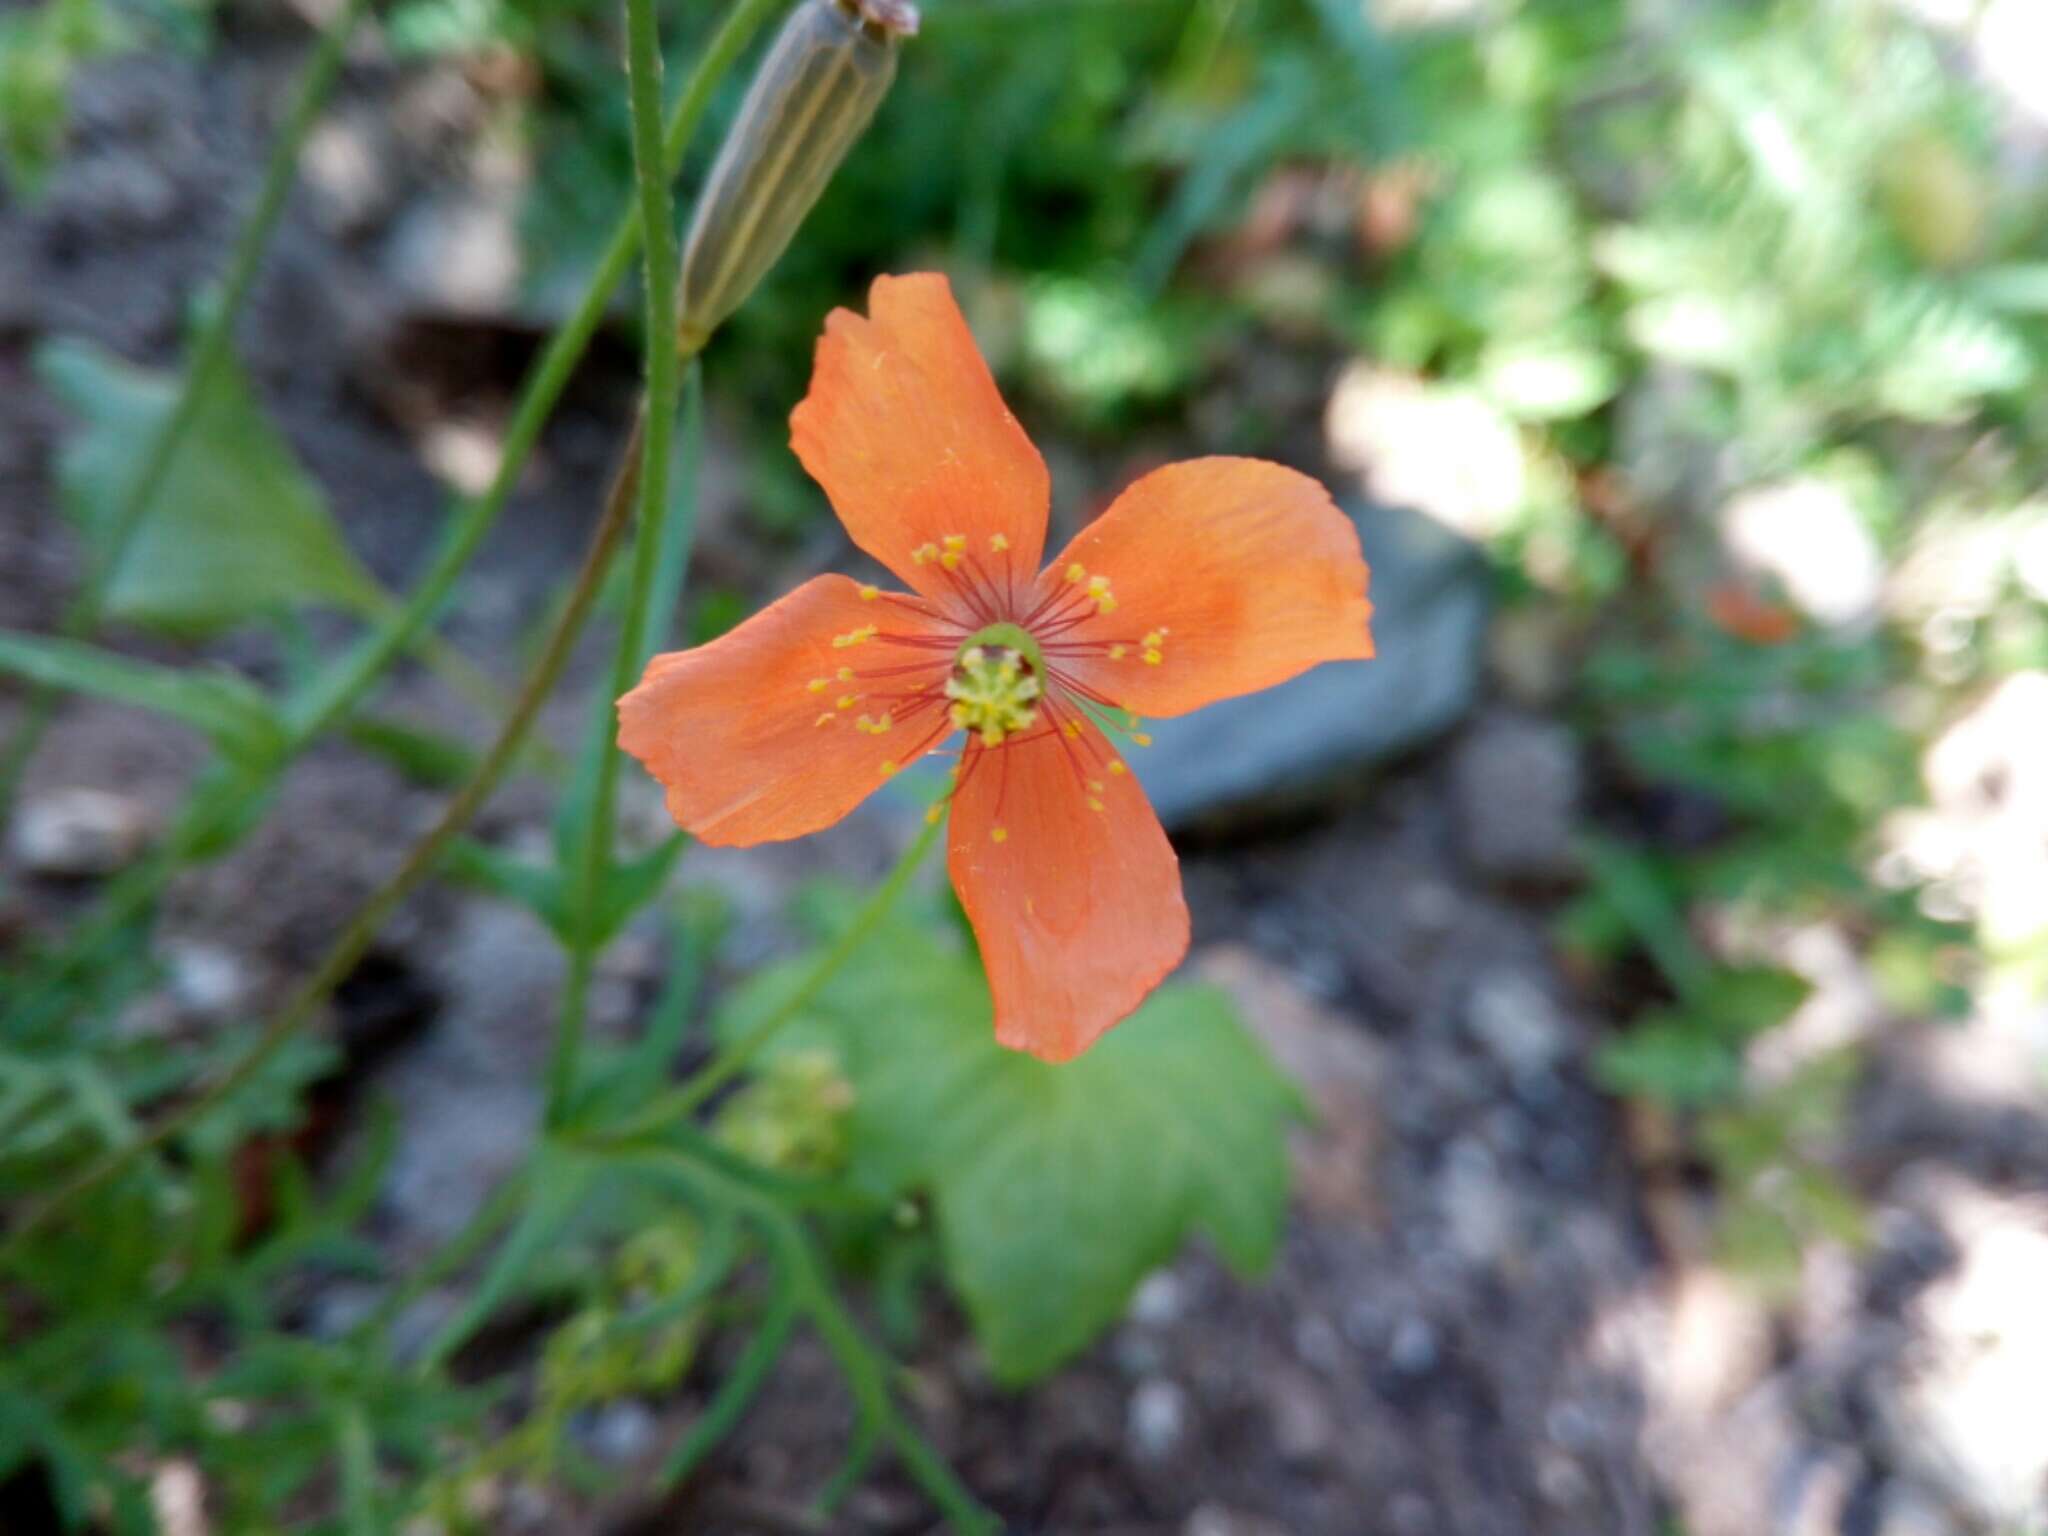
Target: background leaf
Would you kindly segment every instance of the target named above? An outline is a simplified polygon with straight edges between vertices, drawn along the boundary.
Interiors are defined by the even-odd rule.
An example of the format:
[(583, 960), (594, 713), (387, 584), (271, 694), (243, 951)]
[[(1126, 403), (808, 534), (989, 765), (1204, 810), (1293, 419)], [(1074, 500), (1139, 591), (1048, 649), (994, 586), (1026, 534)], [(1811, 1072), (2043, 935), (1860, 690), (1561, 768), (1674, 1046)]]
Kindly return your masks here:
[[(943, 1262), (1000, 1379), (1016, 1384), (1047, 1373), (1120, 1315), (1135, 1285), (1197, 1231), (1207, 1235), (1236, 1272), (1255, 1273), (1271, 1258), (1284, 1216), (1287, 1179), (1285, 1128), (1301, 1108), (1297, 1092), (1243, 1027), (1226, 995), (1205, 986), (1167, 985), (1082, 1059), (1056, 1068), (995, 1044), (986, 987), (973, 957), (925, 928), (899, 920), (884, 926), (781, 1039), (781, 1050), (830, 1048), (840, 1056), (856, 1096), (849, 1127), (850, 1177), (879, 1197), (929, 1190), (936, 1206)], [(718, 1026), (736, 1033), (790, 985), (801, 963), (762, 975), (727, 1007)]]
[[(382, 607), (386, 597), (342, 541), (323, 498), (257, 404), (237, 363), (227, 357), (216, 370), (196, 417), (108, 583), (102, 609), (107, 618), (203, 635), (300, 605), (328, 605), (363, 611)], [(38, 352), (38, 371), (51, 390), (82, 419), (82, 428), (64, 445), (59, 464), (61, 503), (99, 555), (155, 435), (175, 405), (176, 383), (171, 377), (137, 369), (90, 344), (68, 340), (49, 343)]]
[(89, 694), (165, 713), (208, 736), (227, 757), (258, 761), (283, 742), (283, 726), (263, 693), (234, 674), (223, 671), (179, 670), (130, 658), (78, 642), (0, 632), (0, 673), (10, 673), (50, 687)]

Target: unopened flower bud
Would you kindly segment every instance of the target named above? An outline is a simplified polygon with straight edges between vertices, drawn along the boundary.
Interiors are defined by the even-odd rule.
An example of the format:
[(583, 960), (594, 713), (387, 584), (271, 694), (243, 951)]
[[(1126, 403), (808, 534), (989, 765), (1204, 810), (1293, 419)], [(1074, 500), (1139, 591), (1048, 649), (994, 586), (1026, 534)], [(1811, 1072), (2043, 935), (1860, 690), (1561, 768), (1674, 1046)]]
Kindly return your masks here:
[(682, 260), (679, 299), (679, 341), (685, 351), (694, 351), (740, 305), (779, 258), (853, 144), (867, 127), (894, 79), (899, 41), (917, 31), (919, 14), (910, 0), (801, 0), (761, 64), (698, 201)]

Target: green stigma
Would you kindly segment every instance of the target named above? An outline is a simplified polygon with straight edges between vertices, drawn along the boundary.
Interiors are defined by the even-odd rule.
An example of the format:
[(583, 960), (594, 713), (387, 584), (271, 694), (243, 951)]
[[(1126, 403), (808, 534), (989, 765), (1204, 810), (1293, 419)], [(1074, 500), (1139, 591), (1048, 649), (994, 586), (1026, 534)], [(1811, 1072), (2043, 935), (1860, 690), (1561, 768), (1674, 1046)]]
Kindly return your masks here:
[(1037, 704), (1042, 695), (1042, 654), (1036, 642), (1020, 627), (1013, 624), (995, 624), (975, 634), (962, 645), (944, 690), (951, 703), (950, 718), (955, 727), (978, 734), (985, 747), (996, 747), (1011, 735), (1030, 729), (1037, 721)]

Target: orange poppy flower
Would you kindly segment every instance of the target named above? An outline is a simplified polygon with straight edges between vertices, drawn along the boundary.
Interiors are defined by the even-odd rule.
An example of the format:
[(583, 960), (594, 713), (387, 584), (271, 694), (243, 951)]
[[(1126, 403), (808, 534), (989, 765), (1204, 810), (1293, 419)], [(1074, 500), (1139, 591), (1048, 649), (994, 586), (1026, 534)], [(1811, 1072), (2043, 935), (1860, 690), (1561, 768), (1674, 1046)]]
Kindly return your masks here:
[(1119, 744), (1150, 745), (1138, 716), (1170, 716), (1282, 682), (1325, 660), (1370, 658), (1368, 575), (1354, 527), (1315, 480), (1265, 461), (1215, 457), (1168, 466), (1142, 477), (1041, 571), (1050, 490), (1045, 464), (1005, 404), (941, 275), (878, 278), (867, 317), (835, 310), (819, 343), (810, 391), (792, 415), (794, 449), (858, 544), (912, 589), (901, 594), (834, 575), (817, 577), (711, 644), (654, 658), (639, 686), (620, 701), (621, 742), (664, 786), (676, 822), (709, 845), (744, 846), (801, 836), (837, 822), (895, 772), (964, 731), (951, 799), (948, 869), (980, 943), (1001, 1043), (1053, 1061), (1072, 1059), (1133, 1010), (1184, 956), (1190, 932), (1176, 857)]

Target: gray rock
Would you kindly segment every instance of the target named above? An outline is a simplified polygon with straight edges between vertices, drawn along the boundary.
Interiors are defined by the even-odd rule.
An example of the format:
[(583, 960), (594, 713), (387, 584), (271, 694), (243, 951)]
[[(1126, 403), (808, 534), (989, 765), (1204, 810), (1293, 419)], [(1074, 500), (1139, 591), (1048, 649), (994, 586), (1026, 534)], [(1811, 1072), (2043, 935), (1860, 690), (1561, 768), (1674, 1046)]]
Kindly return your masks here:
[(1219, 704), (1182, 718), (1147, 724), (1155, 745), (1132, 752), (1133, 764), (1164, 823), (1177, 828), (1206, 820), (1252, 818), (1303, 803), (1422, 743), (1453, 725), (1473, 701), (1491, 600), (1486, 572), (1473, 547), (1437, 524), (1404, 509), (1352, 503), (1372, 575), (1376, 660), (1328, 664), (1278, 688)]
[(1421, 1377), (1432, 1373), (1439, 1362), (1440, 1350), (1438, 1335), (1432, 1324), (1422, 1317), (1412, 1315), (1402, 1319), (1395, 1329), (1388, 1346), (1388, 1358), (1395, 1370), (1405, 1377)]
[(1128, 1409), (1127, 1432), (1131, 1447), (1140, 1458), (1154, 1461), (1164, 1459), (1176, 1449), (1186, 1433), (1189, 1409), (1186, 1390), (1170, 1378), (1154, 1377), (1140, 1383), (1132, 1395)]
[(1500, 966), (1487, 969), (1474, 978), (1464, 1013), (1466, 1028), (1517, 1084), (1540, 1078), (1560, 1066), (1571, 1050), (1571, 1026), (1541, 980), (1514, 966)]
[(500, 317), (516, 312), (521, 266), (517, 229), (520, 202), (509, 195), (474, 194), (419, 200), (398, 217), (383, 245), (385, 277), (402, 302), (416, 308), (475, 317)]
[(195, 941), (176, 941), (165, 946), (166, 989), (181, 1013), (194, 1022), (211, 1022), (226, 1018), (244, 1004), (250, 991), (247, 969), (238, 955), (222, 946)]
[(137, 154), (107, 153), (70, 166), (53, 193), (47, 215), (55, 226), (95, 236), (158, 234), (168, 229), (185, 210), (185, 199), (175, 180)]
[(301, 171), (313, 196), (313, 215), (329, 233), (343, 239), (359, 238), (383, 229), (396, 209), (400, 195), (401, 160), (382, 115), (370, 110), (337, 112), (319, 124), (306, 142)]
[(1129, 1310), (1130, 1319), (1141, 1326), (1163, 1328), (1172, 1326), (1186, 1313), (1189, 1304), (1188, 1287), (1185, 1281), (1172, 1270), (1162, 1268), (1149, 1275), (1134, 1294)]
[(1181, 1528), (1182, 1536), (1285, 1536), (1285, 1527), (1260, 1516), (1215, 1503), (1204, 1503), (1193, 1512)]
[(1521, 1245), (1521, 1222), (1512, 1191), (1487, 1148), (1472, 1138), (1462, 1137), (1452, 1143), (1446, 1155), (1444, 1172), (1435, 1192), (1448, 1241), (1466, 1263), (1480, 1268), (1511, 1262)]
[(1875, 1536), (1960, 1536), (1964, 1528), (1960, 1521), (1929, 1495), (1910, 1483), (1894, 1481), (1886, 1487), (1875, 1523)]
[(65, 878), (88, 878), (112, 874), (131, 862), (144, 846), (149, 830), (147, 813), (136, 800), (103, 790), (74, 787), (52, 791), (25, 803), (14, 820), (11, 841), (12, 856), (27, 873)]
[(581, 1417), (574, 1426), (577, 1435), (599, 1459), (615, 1465), (629, 1465), (644, 1456), (653, 1445), (660, 1426), (657, 1416), (646, 1404), (631, 1398), (605, 1404)]
[(1311, 1372), (1297, 1368), (1277, 1373), (1263, 1385), (1273, 1446), (1286, 1461), (1297, 1465), (1313, 1463), (1328, 1457), (1338, 1443), (1339, 1433), (1328, 1392)]
[(1467, 860), (1480, 875), (1503, 881), (1556, 881), (1574, 873), (1573, 832), (1581, 791), (1581, 770), (1576, 746), (1565, 726), (1512, 716), (1500, 716), (1483, 722), (1459, 743), (1452, 765), (1453, 798), (1460, 837)]
[(564, 971), (563, 954), (528, 913), (506, 905), (479, 902), (467, 906), (434, 955), (434, 983), (445, 1004), (424, 1039), (391, 1059), (379, 1082), (400, 1110), (400, 1127), (384, 1192), (384, 1226), (393, 1248), (411, 1255), (448, 1239), (528, 1153), (540, 1116), (543, 1069)]

